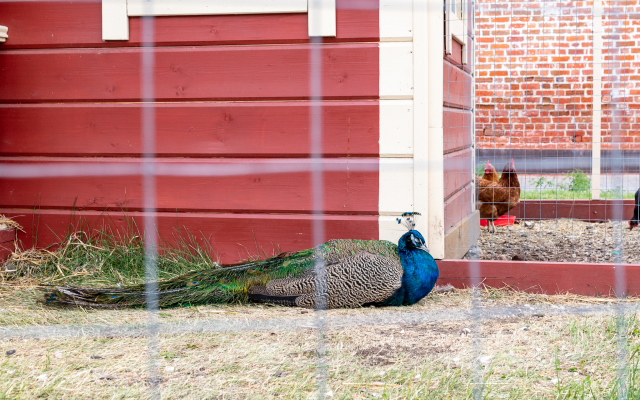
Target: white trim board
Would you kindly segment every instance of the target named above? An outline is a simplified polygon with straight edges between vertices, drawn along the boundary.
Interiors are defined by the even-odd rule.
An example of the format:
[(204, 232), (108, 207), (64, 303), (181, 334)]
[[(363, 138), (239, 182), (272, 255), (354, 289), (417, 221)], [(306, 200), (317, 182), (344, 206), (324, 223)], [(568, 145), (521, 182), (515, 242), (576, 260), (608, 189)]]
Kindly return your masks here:
[(285, 13), (308, 13), (309, 21), (309, 36), (336, 37), (336, 7), (335, 0), (182, 0), (102, 0), (102, 30), (103, 40), (129, 40), (129, 31), (128, 16), (163, 16), (198, 15), (258, 14)]

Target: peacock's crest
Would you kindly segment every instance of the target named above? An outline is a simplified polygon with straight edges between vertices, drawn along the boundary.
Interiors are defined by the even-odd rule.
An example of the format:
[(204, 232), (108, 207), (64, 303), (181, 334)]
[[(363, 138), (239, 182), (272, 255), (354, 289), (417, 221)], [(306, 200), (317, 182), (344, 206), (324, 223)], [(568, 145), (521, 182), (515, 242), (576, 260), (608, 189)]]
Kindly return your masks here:
[(398, 224), (403, 224), (409, 231), (414, 230), (416, 225), (417, 217), (421, 215), (419, 212), (405, 212), (398, 218), (397, 219)]

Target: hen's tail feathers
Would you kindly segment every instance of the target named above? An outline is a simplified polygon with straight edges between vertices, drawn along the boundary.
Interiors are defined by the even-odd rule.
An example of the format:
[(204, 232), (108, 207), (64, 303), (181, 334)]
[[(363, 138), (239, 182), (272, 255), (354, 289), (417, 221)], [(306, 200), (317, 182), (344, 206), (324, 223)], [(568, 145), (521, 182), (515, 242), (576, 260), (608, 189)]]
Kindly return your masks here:
[[(284, 253), (265, 260), (251, 261), (208, 270), (194, 271), (166, 281), (158, 282), (159, 307), (182, 305), (186, 306), (200, 304), (243, 302), (248, 300), (248, 288), (255, 286), (264, 286), (269, 280), (287, 277), (297, 277), (314, 263), (314, 248), (298, 252)], [(45, 291), (44, 299), (46, 303), (54, 303), (107, 308), (133, 307), (146, 305), (145, 286), (141, 284), (127, 287), (119, 287), (99, 288), (41, 285), (40, 289)]]

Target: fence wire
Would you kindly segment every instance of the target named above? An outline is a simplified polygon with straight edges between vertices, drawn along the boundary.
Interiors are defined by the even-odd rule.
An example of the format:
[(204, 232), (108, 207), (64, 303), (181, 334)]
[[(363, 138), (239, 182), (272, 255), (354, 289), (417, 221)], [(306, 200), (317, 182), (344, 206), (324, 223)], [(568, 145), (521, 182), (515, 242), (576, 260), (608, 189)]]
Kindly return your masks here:
[[(67, 339), (81, 337), (146, 337), (148, 350), (149, 398), (162, 398), (162, 373), (158, 370), (159, 337), (195, 333), (212, 333), (315, 330), (316, 396), (319, 400), (334, 396), (328, 387), (327, 331), (338, 328), (395, 325), (411, 325), (447, 321), (468, 321), (472, 338), (471, 398), (480, 399), (487, 395), (487, 371), (483, 366), (484, 321), (537, 315), (554, 316), (614, 315), (616, 319), (617, 399), (629, 399), (629, 348), (627, 316), (638, 312), (638, 306), (627, 302), (627, 263), (640, 263), (640, 253), (623, 224), (628, 218), (629, 202), (624, 202), (640, 183), (628, 171), (639, 172), (637, 157), (630, 161), (625, 144), (639, 121), (636, 105), (639, 81), (633, 82), (623, 71), (633, 63), (620, 56), (639, 53), (610, 51), (615, 36), (632, 36), (639, 42), (637, 31), (626, 32), (633, 26), (629, 0), (603, 1), (603, 61), (595, 60), (593, 49), (582, 45), (563, 47), (569, 37), (593, 36), (594, 2), (488, 0), (472, 2), (448, 2), (456, 15), (462, 10), (464, 36), (470, 25), (473, 39), (466, 64), (450, 55), (444, 61), (470, 74), (473, 88), (459, 102), (469, 105), (445, 110), (451, 115), (466, 112), (465, 116), (447, 124), (445, 131), (445, 207), (444, 224), (449, 228), (477, 209), (475, 185), (488, 158), (500, 174), (502, 166), (514, 158), (520, 180), (521, 199), (539, 203), (521, 202), (517, 216), (518, 225), (499, 227), (497, 234), (489, 234), (481, 227), (480, 238), (470, 249), (459, 249), (469, 261), (469, 275), (473, 288), (469, 308), (427, 311), (388, 310), (370, 315), (332, 315), (326, 312), (326, 299), (321, 295), (326, 284), (326, 265), (316, 262), (316, 308), (311, 317), (252, 321), (241, 318), (191, 322), (160, 322), (157, 291), (158, 257), (156, 178), (160, 176), (205, 177), (250, 175), (257, 172), (268, 173), (309, 172), (311, 177), (311, 237), (314, 245), (326, 241), (325, 204), (326, 171), (379, 171), (379, 159), (324, 159), (323, 136), (323, 51), (327, 43), (320, 38), (309, 39), (309, 159), (257, 160), (245, 164), (199, 163), (168, 164), (158, 159), (155, 147), (157, 137), (155, 79), (156, 68), (155, 17), (142, 17), (140, 63), (142, 164), (105, 161), (98, 165), (79, 161), (22, 165), (7, 163), (0, 164), (0, 176), (14, 179), (89, 176), (142, 176), (145, 247), (145, 294), (147, 298), (147, 319), (145, 324), (109, 324), (0, 327), (0, 338)], [(614, 264), (616, 304), (564, 308), (488, 307), (482, 302), (480, 290), (483, 280), (479, 259), (507, 260), (517, 256), (522, 260), (608, 262)], [(589, 197), (596, 178), (611, 201), (597, 217), (591, 203), (586, 205), (588, 217), (563, 221), (544, 214), (543, 206), (559, 215), (566, 203), (573, 210), (582, 194)], [(602, 143), (607, 145), (608, 157), (593, 156), (583, 140), (590, 137), (594, 112), (599, 110), (607, 127)], [(602, 92), (610, 102), (584, 102), (598, 82), (582, 70), (602, 69)], [(361, 0), (336, 1), (336, 10), (379, 10), (379, 3)], [(411, 11), (414, 2), (400, 0), (385, 4), (387, 11)], [(581, 219), (586, 223), (603, 222), (606, 228), (598, 230), (601, 242), (594, 242), (593, 229), (576, 222)], [(414, 167), (411, 159), (396, 162), (389, 170), (399, 174)], [(459, 76), (445, 75), (445, 87), (459, 85)], [(586, 245), (584, 257), (572, 257), (576, 245)], [(471, 143), (456, 133), (460, 131), (472, 131)], [(451, 105), (457, 101), (445, 94), (444, 102)], [(602, 178), (592, 167), (603, 165)], [(569, 71), (568, 75), (554, 75), (552, 71)], [(508, 19), (508, 29), (497, 25)], [(427, 163), (427, 168), (438, 167), (438, 163)], [(461, 232), (471, 238), (474, 232)], [(536, 242), (541, 236), (550, 240)], [(454, 39), (450, 46), (461, 45)], [(448, 11), (439, 7), (434, 12)], [(577, 54), (586, 54), (580, 61)]]

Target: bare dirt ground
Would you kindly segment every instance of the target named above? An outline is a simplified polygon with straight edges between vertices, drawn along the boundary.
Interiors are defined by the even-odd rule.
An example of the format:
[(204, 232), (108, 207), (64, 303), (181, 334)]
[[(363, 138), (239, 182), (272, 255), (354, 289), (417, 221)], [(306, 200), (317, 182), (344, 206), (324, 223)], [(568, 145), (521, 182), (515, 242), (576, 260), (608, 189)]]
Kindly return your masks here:
[[(413, 307), (332, 310), (325, 313), (325, 356), (320, 358), (314, 312), (300, 309), (255, 305), (161, 309), (158, 317), (161, 324), (155, 368), (159, 375), (159, 388), (164, 399), (315, 399), (319, 360), (326, 363), (326, 399), (457, 399), (470, 397), (474, 387), (481, 387), (486, 398), (538, 399), (559, 398), (604, 398), (617, 395), (616, 376), (618, 364), (615, 309), (610, 299), (564, 296), (533, 295), (503, 290), (483, 290), (477, 302), (477, 314), (470, 314), (472, 297), (467, 289), (432, 294)], [(150, 387), (148, 338), (143, 334), (148, 315), (144, 310), (96, 310), (73, 308), (50, 308), (37, 303), (33, 290), (0, 289), (0, 398), (112, 399), (147, 398)], [(637, 376), (640, 344), (640, 324), (638, 320), (638, 298), (625, 301), (629, 309), (621, 329), (629, 349), (621, 358), (629, 362), (628, 388), (640, 387)], [(481, 386), (473, 386), (473, 366), (478, 364)], [(471, 315), (487, 317), (476, 324)], [(65, 331), (65, 324), (75, 328)]]
[[(514, 259), (539, 261), (613, 263), (619, 256), (622, 263), (640, 264), (640, 229), (629, 230), (626, 220), (620, 223), (620, 237), (624, 246), (622, 251), (616, 251), (616, 230), (614, 222), (592, 223), (569, 219), (530, 221), (529, 225), (533, 222), (533, 227), (527, 227), (524, 221), (511, 226), (497, 227), (497, 233), (493, 234), (488, 233), (486, 227), (481, 227), (481, 233), (478, 243), (479, 250), (478, 259), (487, 260), (510, 260)], [(472, 254), (468, 253), (464, 258), (469, 259)]]

